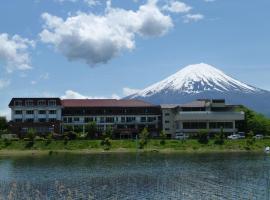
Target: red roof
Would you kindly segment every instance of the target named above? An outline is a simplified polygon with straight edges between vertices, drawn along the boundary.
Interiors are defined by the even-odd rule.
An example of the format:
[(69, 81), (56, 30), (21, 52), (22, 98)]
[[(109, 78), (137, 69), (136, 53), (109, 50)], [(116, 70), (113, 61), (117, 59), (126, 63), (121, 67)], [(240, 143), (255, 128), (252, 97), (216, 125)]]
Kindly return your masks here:
[(63, 99), (65, 100), (61, 100), (62, 104), (62, 106), (67, 107), (148, 107), (157, 106), (140, 100), (126, 100), (108, 99)]

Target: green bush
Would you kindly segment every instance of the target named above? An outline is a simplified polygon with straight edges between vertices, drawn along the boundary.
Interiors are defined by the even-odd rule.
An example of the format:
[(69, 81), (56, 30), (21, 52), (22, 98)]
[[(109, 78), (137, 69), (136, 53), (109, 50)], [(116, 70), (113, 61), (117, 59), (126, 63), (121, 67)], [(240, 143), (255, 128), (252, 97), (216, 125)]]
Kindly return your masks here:
[(223, 145), (224, 143), (224, 137), (225, 139), (223, 128), (221, 128), (220, 133), (219, 133), (215, 135), (215, 139), (214, 143), (218, 145)]
[(142, 149), (143, 149), (145, 145), (147, 145), (149, 134), (148, 130), (146, 129), (148, 128), (144, 128), (140, 134), (139, 135), (139, 140), (140, 138), (139, 144), (139, 148)]
[(161, 145), (165, 145), (166, 141), (165, 140), (167, 137), (164, 131), (162, 130), (160, 133), (160, 140), (161, 138), (160, 143)]
[(202, 144), (208, 144), (209, 140), (208, 138), (209, 136), (209, 131), (206, 129), (202, 129), (204, 130), (200, 130), (198, 134), (198, 142)]

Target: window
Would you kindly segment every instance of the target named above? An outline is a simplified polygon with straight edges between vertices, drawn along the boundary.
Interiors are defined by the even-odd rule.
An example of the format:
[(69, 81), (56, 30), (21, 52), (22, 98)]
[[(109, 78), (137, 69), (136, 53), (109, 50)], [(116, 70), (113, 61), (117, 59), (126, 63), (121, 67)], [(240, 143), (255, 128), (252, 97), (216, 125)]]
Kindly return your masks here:
[(25, 105), (28, 106), (33, 106), (34, 105), (33, 100), (26, 100)]
[(114, 117), (106, 117), (106, 123), (113, 123), (114, 121)]
[(105, 122), (104, 117), (100, 117), (100, 123), (104, 123)]
[(125, 119), (125, 117), (121, 117), (121, 121), (123, 124), (126, 120)]
[(165, 128), (165, 131), (170, 131), (170, 128)]
[(56, 114), (56, 110), (49, 110), (49, 114)]
[(39, 118), (38, 121), (41, 122), (46, 122), (46, 118)]
[(22, 110), (15, 110), (15, 114), (17, 115), (21, 115), (22, 114)]
[(170, 116), (170, 113), (165, 113), (165, 116)]
[(56, 122), (56, 118), (51, 118), (50, 117), (49, 122)]
[(26, 114), (31, 115), (35, 114), (34, 113), (34, 111), (32, 110), (28, 110), (27, 109)]
[(184, 122), (183, 124), (183, 128), (186, 129), (206, 129), (207, 127), (207, 126), (206, 122)]
[(48, 103), (49, 106), (56, 106), (56, 100), (49, 100)]
[(22, 106), (22, 101), (20, 100), (16, 100), (15, 102), (14, 100), (14, 105), (17, 106)]
[(78, 117), (74, 117), (74, 121), (77, 122), (81, 121), (80, 120), (80, 118)]
[(148, 122), (152, 122), (156, 121), (156, 117), (148, 117)]
[(68, 121), (67, 117), (64, 117), (63, 120), (65, 123)]
[(166, 122), (167, 124), (171, 122), (167, 120), (165, 120), (165, 124)]
[(136, 120), (136, 118), (134, 117), (127, 117), (126, 120), (128, 122), (135, 122)]
[(37, 113), (42, 114), (46, 114), (46, 110), (39, 110), (39, 112)]
[(26, 122), (34, 122), (34, 119), (33, 118), (30, 118), (26, 119)]
[(141, 122), (146, 122), (146, 117), (141, 117)]
[(39, 100), (37, 104), (39, 105), (37, 106), (45, 106), (46, 105), (46, 101), (44, 100)]
[(94, 118), (93, 120), (93, 117), (85, 117), (85, 121), (86, 123), (91, 122), (93, 122)]
[(210, 128), (213, 129), (219, 129), (223, 128), (232, 129), (233, 127), (233, 123), (231, 122), (210, 122), (209, 125)]
[(15, 119), (15, 122), (22, 122), (22, 119)]

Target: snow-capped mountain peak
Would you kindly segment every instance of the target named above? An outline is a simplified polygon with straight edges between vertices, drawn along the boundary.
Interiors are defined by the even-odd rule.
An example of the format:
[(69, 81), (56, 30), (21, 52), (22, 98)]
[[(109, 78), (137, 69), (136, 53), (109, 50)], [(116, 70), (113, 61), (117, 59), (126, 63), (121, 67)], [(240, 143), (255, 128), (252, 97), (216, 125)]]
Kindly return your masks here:
[(203, 63), (199, 63), (201, 64), (196, 64), (187, 66), (174, 74), (165, 79), (146, 88), (131, 96), (133, 98), (140, 96), (143, 97), (151, 96), (157, 93), (164, 93), (175, 92), (180, 93), (193, 94), (200, 93), (206, 91), (231, 92), (240, 92), (251, 93), (261, 91), (258, 88), (248, 85), (237, 80), (232, 78), (224, 73), (220, 70), (210, 65)]

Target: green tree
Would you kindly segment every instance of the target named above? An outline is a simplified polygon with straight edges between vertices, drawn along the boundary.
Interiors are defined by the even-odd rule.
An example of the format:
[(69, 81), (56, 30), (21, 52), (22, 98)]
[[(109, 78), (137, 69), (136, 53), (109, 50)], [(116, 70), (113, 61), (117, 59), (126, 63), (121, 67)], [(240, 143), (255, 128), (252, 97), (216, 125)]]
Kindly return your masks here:
[(140, 138), (139, 144), (139, 148), (143, 149), (145, 145), (146, 145), (148, 141), (149, 133), (147, 128), (144, 128), (139, 135), (139, 140)]
[(29, 128), (27, 132), (26, 136), (29, 140), (30, 141), (34, 142), (36, 135), (36, 130), (32, 128)]
[(209, 136), (209, 131), (207, 129), (203, 129), (199, 131), (198, 136), (198, 142), (202, 144), (208, 144), (209, 140), (208, 138)]
[(160, 139), (160, 144), (163, 145), (167, 142), (164, 140), (168, 137), (167, 136), (163, 130), (160, 132), (160, 137), (161, 141)]
[(225, 136), (224, 137), (224, 132), (223, 128), (221, 128), (220, 133), (216, 134), (215, 137), (216, 137), (215, 140), (215, 144), (222, 145), (224, 144), (224, 140)]
[(0, 117), (0, 135), (8, 133), (7, 132), (8, 124), (6, 118), (4, 117)]
[(95, 136), (97, 132), (97, 127), (96, 122), (89, 122), (86, 126), (85, 130), (86, 128), (87, 137), (88, 139), (92, 139), (96, 137)]

